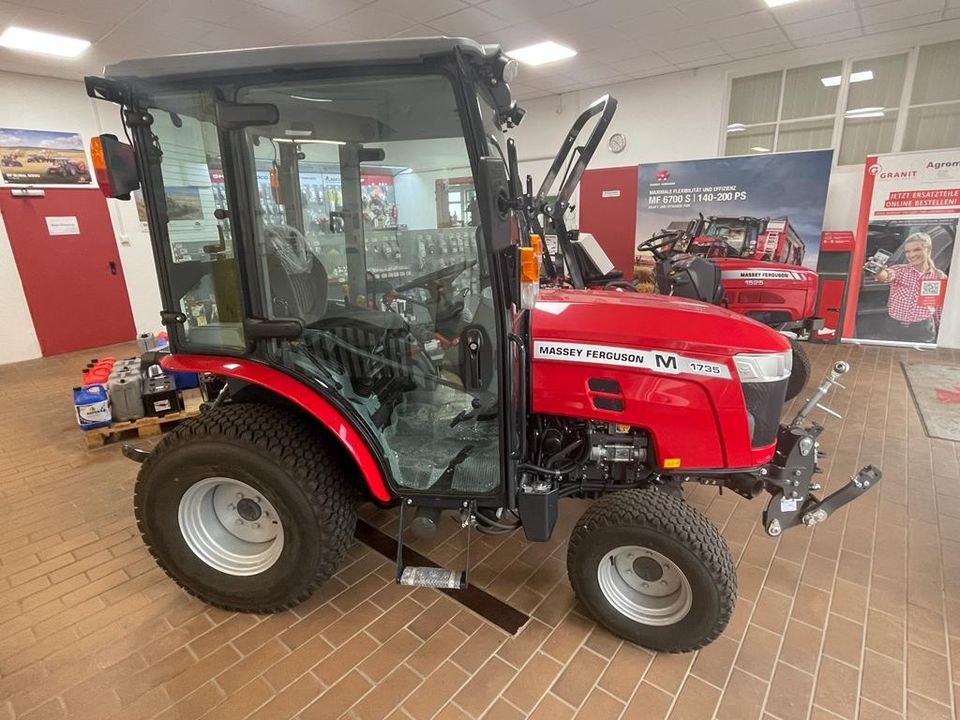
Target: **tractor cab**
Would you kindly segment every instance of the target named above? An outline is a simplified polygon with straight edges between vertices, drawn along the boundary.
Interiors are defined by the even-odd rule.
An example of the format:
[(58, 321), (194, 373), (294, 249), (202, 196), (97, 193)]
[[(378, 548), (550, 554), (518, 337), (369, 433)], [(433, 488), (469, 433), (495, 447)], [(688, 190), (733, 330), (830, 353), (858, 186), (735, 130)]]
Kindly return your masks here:
[(477, 497), (503, 492), (501, 372), (507, 289), (498, 277), (496, 250), (511, 243), (509, 226), (490, 216), (503, 170), (496, 139), (520, 112), (503, 91), (512, 60), (470, 41), (438, 40), (329, 46), (322, 73), (307, 68), (299, 48), (250, 51), (229, 67), (200, 55), (187, 64), (178, 58), (122, 63), (107, 70), (110, 80), (91, 79), (91, 92), (124, 103), (126, 123), (134, 137), (164, 300), (164, 315), (174, 354), (245, 357), (281, 370), (332, 397), (360, 434), (380, 445), (384, 473), (406, 492)]
[(805, 248), (802, 241), (787, 218), (721, 217), (712, 216), (705, 219), (701, 217), (696, 227), (687, 251), (709, 258), (738, 258), (794, 265), (801, 265)]

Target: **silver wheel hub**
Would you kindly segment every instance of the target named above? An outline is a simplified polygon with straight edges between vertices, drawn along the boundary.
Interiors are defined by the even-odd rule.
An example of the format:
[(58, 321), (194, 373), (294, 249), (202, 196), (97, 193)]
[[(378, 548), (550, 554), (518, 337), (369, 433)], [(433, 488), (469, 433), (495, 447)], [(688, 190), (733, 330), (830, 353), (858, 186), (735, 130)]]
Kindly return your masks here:
[(211, 477), (192, 485), (184, 494), (179, 504), (178, 521), (183, 538), (193, 553), (210, 567), (230, 575), (249, 576), (264, 572), (274, 564), (281, 554), (284, 539), (282, 522), (274, 507), (258, 490), (238, 480), (222, 477)]
[(597, 572), (600, 589), (610, 605), (623, 615), (636, 622), (653, 626), (665, 626), (677, 623), (688, 614), (692, 605), (692, 591), (688, 580), (682, 570), (666, 556), (652, 549), (640, 546), (621, 546), (610, 551), (601, 560)]

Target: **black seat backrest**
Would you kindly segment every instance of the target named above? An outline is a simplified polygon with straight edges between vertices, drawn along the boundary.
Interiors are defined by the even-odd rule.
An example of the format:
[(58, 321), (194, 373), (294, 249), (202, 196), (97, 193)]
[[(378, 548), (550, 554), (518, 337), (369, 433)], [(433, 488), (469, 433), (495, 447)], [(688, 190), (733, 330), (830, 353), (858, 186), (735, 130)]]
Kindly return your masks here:
[[(274, 315), (278, 317), (293, 317), (301, 320), (304, 325), (311, 325), (324, 317), (327, 309), (328, 277), (324, 265), (307, 249), (305, 237), (293, 228), (281, 228), (270, 227), (266, 242), (267, 267)], [(288, 243), (307, 269), (301, 272), (288, 261), (284, 263), (282, 243)]]
[(661, 285), (671, 286), (673, 296), (684, 297), (718, 305), (722, 304), (724, 292), (721, 280), (721, 270), (717, 264), (698, 256), (689, 256), (673, 263), (674, 274), (668, 277), (662, 267), (662, 263), (658, 263), (658, 274), (657, 278), (658, 290), (662, 292)]

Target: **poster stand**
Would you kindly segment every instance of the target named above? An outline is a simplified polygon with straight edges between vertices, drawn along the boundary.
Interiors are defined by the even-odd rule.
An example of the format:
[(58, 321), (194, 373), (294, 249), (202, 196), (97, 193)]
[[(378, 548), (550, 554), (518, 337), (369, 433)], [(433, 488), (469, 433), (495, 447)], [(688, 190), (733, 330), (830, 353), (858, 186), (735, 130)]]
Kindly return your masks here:
[[(856, 241), (849, 279), (850, 297), (843, 320), (843, 340), (877, 344), (912, 347), (935, 347), (939, 344), (960, 345), (960, 314), (956, 300), (957, 288), (950, 289), (949, 274), (959, 249), (955, 241), (960, 217), (960, 150), (943, 150), (869, 156), (865, 163)], [(952, 328), (946, 334), (940, 331), (945, 327)]]

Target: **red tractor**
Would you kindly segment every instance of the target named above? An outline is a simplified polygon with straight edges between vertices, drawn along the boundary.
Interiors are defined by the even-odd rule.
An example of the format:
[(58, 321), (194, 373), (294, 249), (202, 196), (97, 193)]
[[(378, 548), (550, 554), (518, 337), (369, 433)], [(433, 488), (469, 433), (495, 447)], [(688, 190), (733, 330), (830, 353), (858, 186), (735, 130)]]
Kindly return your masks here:
[[(824, 323), (815, 313), (818, 279), (817, 273), (801, 266), (805, 246), (787, 219), (702, 217), (682, 227), (673, 227), (641, 243), (637, 252), (650, 251), (656, 259), (656, 281), (658, 292), (717, 303), (789, 335), (794, 356), (792, 377), (787, 392), (787, 399), (791, 399), (802, 391), (810, 377), (810, 362), (800, 340), (808, 340)], [(716, 267), (719, 295), (712, 290), (702, 297), (690, 277), (690, 261), (695, 258), (705, 258)]]
[[(704, 646), (724, 631), (736, 598), (735, 565), (719, 531), (676, 492), (681, 482), (701, 482), (750, 496), (769, 495), (762, 526), (772, 537), (798, 525), (816, 525), (881, 479), (871, 465), (823, 500), (815, 495), (819, 425), (804, 420), (846, 368), (840, 363), (791, 423), (779, 424), (792, 355), (784, 335), (722, 308), (686, 299), (565, 288), (538, 289), (538, 260), (526, 209), (539, 201), (520, 188), (514, 145), (501, 152), (504, 133), (524, 117), (508, 90), (516, 67), (498, 48), (462, 39), (435, 38), (260, 49), (123, 62), (86, 81), (89, 95), (121, 105), (133, 147), (104, 134), (91, 151), (102, 190), (116, 198), (142, 187), (172, 352), (161, 360), (167, 370), (214, 373), (227, 381), (213, 406), (164, 437), (151, 453), (126, 451), (143, 462), (133, 493), (138, 528), (161, 567), (189, 592), (219, 607), (252, 612), (284, 611), (302, 601), (335, 572), (353, 538), (357, 501), (401, 507), (399, 548), (407, 521), (419, 533), (435, 529), (440, 511), (456, 512), (464, 528), (497, 534), (522, 529), (529, 541), (549, 540), (565, 497), (596, 497), (573, 530), (567, 556), (569, 578), (582, 604), (612, 632), (654, 649), (679, 652)], [(184, 172), (208, 163), (222, 169), (225, 192), (213, 226), (187, 257), (173, 253), (165, 186), (182, 186)], [(441, 237), (433, 214), (436, 177), (461, 177), (468, 172), (477, 194), (477, 227)], [(310, 236), (301, 182), (317, 166), (341, 180), (343, 228)], [(397, 228), (375, 231), (362, 223), (361, 171), (388, 173), (396, 174)], [(400, 552), (396, 577), (401, 584), (448, 588), (466, 587), (466, 571), (406, 566)], [(560, 218), (583, 168), (578, 162), (545, 214)], [(265, 162), (274, 203), (264, 208), (256, 173)], [(610, 120), (617, 101), (608, 97), (587, 112)], [(593, 152), (605, 125), (586, 142)], [(561, 246), (572, 241), (559, 222)]]
[(54, 158), (47, 170), (47, 175), (56, 175), (65, 178), (78, 178), (86, 176), (87, 172), (87, 167), (85, 161), (79, 161), (66, 158)]

